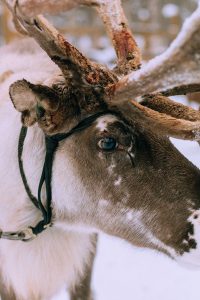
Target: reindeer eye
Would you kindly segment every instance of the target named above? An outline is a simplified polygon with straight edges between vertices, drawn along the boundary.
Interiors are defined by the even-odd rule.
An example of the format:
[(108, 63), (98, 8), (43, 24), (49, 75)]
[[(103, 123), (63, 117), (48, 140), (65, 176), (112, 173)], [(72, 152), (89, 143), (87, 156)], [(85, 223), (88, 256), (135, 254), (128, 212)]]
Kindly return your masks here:
[(104, 137), (106, 138), (101, 138), (103, 139), (99, 140), (98, 144), (99, 148), (105, 151), (112, 151), (116, 149), (118, 145), (116, 140), (114, 138), (110, 137)]
[(42, 107), (38, 105), (36, 107), (36, 113), (38, 117), (39, 118), (40, 118), (44, 117), (45, 113), (45, 109)]

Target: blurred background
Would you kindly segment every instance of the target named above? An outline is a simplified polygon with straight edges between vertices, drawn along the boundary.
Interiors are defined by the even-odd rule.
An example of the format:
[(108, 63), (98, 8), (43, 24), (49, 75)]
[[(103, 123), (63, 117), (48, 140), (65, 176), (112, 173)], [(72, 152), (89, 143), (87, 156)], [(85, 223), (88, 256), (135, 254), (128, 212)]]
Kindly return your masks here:
[[(180, 266), (165, 256), (154, 251), (135, 248), (123, 241), (118, 239), (109, 237), (101, 234), (93, 277), (93, 286), (97, 300), (199, 300), (199, 292), (200, 270), (189, 270)], [(197, 5), (198, 0), (178, 0), (174, 1), (158, 0), (126, 0), (122, 2), (131, 27), (137, 42), (142, 50), (144, 62), (158, 54), (162, 53), (176, 36), (183, 22), (195, 9)], [(77, 8), (73, 10), (55, 17), (47, 16), (61, 32), (65, 34), (68, 40), (78, 47), (81, 51), (94, 60), (113, 66), (115, 59), (115, 54), (109, 40), (105, 34), (104, 28), (100, 19), (94, 10), (86, 8)], [(0, 3), (0, 46), (20, 37), (15, 31), (8, 11)], [(200, 150), (198, 144), (194, 142), (172, 140), (179, 150), (195, 164), (200, 168), (200, 161), (199, 156)], [(174, 99), (193, 106), (198, 109), (200, 96), (197, 93), (186, 97), (177, 97)], [(53, 299), (66, 299), (66, 294), (64, 290)]]
[[(186, 17), (190, 15), (197, 5), (198, 0), (176, 0), (172, 1), (162, 0), (123, 0), (123, 5), (131, 28), (138, 43), (142, 49), (144, 59), (146, 60), (162, 52), (177, 34), (183, 21)], [(83, 7), (81, 8), (75, 9), (55, 17), (50, 17), (57, 28), (58, 28), (67, 35), (72, 37), (79, 42), (80, 47), (86, 48), (87, 47), (102, 50), (104, 50), (108, 48), (110, 44), (108, 39), (105, 35), (104, 27), (103, 27), (102, 22), (97, 14), (93, 9)], [(0, 4), (0, 43), (8, 42), (14, 39), (16, 36), (8, 11)], [(112, 51), (107, 58), (111, 64), (114, 59), (114, 55)], [(91, 56), (95, 55), (91, 52)]]

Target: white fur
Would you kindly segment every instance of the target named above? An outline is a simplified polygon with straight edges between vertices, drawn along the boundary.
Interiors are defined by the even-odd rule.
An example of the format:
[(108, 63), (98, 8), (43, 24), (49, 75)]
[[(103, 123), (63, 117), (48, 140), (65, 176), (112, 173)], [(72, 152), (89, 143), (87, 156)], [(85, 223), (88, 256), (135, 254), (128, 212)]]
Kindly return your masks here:
[(113, 161), (107, 169), (110, 176), (111, 175), (114, 173), (114, 169), (116, 166), (116, 165)]
[[(5, 284), (12, 287), (19, 296), (20, 300), (29, 299), (48, 299), (61, 288), (64, 286), (73, 286), (83, 272), (89, 258), (89, 252), (91, 248), (91, 241), (88, 233), (65, 231), (61, 228), (54, 227), (47, 230), (31, 242), (24, 243), (19, 241), (12, 241), (0, 240), (0, 269), (4, 276)], [(12, 47), (5, 47), (0, 50), (0, 55), (5, 58), (1, 60), (0, 73), (10, 70), (14, 72), (7, 80), (0, 85), (0, 134), (1, 138), (0, 157), (0, 174), (1, 178), (0, 183), (0, 228), (5, 231), (15, 231), (37, 223), (41, 219), (41, 215), (33, 206), (28, 198), (23, 186), (19, 171), (17, 159), (17, 151), (18, 139), (21, 125), (20, 118), (20, 114), (16, 112), (9, 98), (8, 91), (9, 85), (16, 80), (24, 78), (33, 82), (45, 82), (49, 75), (57, 72), (57, 67), (52, 64), (48, 58), (48, 64), (46, 55), (36, 51), (33, 58), (32, 54), (24, 53), (22, 58), (19, 53), (13, 54)], [(44, 138), (43, 134), (36, 124), (29, 129), (24, 148), (23, 157), (25, 171), (33, 194), (37, 196), (37, 188), (41, 172), (44, 159)], [(67, 186), (65, 198), (59, 198), (58, 205), (61, 211), (63, 209), (62, 204), (67, 203), (67, 194), (71, 203), (69, 209), (74, 209), (73, 201), (82, 199), (83, 191), (81, 188), (81, 184), (75, 176), (72, 165), (66, 157), (65, 161), (67, 165), (69, 178), (66, 178), (66, 182), (73, 183), (70, 190)], [(57, 171), (55, 176), (62, 176), (62, 165), (60, 165), (60, 175)]]
[(117, 117), (112, 115), (105, 115), (107, 116), (103, 116), (97, 119), (99, 120), (96, 121), (97, 125), (96, 123), (96, 128), (101, 132), (105, 131), (106, 130), (108, 125), (111, 123), (113, 123), (116, 119), (117, 121)]
[(119, 186), (120, 185), (122, 181), (122, 177), (121, 176), (117, 176), (119, 177), (114, 181), (114, 185), (117, 186)]

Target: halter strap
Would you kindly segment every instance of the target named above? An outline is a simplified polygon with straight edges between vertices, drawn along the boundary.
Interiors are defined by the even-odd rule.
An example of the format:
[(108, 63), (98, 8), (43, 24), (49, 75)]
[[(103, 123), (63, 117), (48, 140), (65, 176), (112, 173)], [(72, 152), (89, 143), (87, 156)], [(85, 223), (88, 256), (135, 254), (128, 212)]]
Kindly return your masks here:
[[(52, 171), (53, 160), (55, 152), (60, 142), (74, 134), (83, 130), (87, 128), (92, 125), (97, 118), (108, 113), (115, 114), (109, 110), (107, 111), (100, 112), (86, 118), (81, 121), (74, 127), (66, 133), (61, 133), (51, 136), (46, 135), (45, 138), (46, 154), (42, 172), (38, 188), (38, 197), (36, 198), (32, 193), (27, 180), (24, 170), (23, 162), (22, 157), (24, 144), (27, 133), (27, 127), (22, 126), (20, 133), (18, 147), (18, 160), (21, 177), (26, 191), (29, 198), (35, 207), (41, 211), (43, 218), (35, 227), (29, 227), (23, 231), (17, 232), (0, 232), (0, 238), (5, 238), (15, 240), (20, 240), (24, 241), (31, 240), (48, 227), (52, 226), (52, 205), (51, 207), (52, 199), (52, 191), (51, 187)], [(44, 183), (46, 188), (46, 205), (44, 206), (42, 202), (42, 198), (41, 194)]]

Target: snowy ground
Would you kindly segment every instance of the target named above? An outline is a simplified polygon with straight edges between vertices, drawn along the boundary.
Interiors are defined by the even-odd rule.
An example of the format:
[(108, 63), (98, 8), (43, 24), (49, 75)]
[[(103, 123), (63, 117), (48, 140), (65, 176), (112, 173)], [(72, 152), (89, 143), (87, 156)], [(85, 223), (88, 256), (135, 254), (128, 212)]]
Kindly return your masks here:
[[(98, 254), (96, 258), (95, 267), (93, 277), (93, 287), (96, 296), (96, 300), (180, 300), (199, 300), (200, 270), (190, 270), (182, 267), (162, 254), (151, 250), (141, 249), (136, 248), (119, 239), (110, 237), (105, 235), (101, 235), (98, 248)], [(177, 140), (173, 140), (179, 150), (195, 164), (200, 168), (200, 149), (197, 143)], [(53, 300), (63, 300), (67, 298), (63, 291), (58, 297)]]

